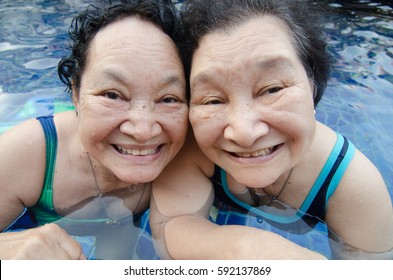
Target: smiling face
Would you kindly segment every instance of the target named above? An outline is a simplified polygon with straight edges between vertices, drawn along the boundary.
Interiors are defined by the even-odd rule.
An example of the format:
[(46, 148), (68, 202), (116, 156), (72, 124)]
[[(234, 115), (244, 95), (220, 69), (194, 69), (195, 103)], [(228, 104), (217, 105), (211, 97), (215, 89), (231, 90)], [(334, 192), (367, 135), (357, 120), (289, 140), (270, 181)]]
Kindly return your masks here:
[(270, 185), (282, 174), (298, 163), (308, 150), (315, 134), (315, 123), (312, 90), (309, 79), (298, 57), (287, 29), (283, 22), (271, 15), (250, 20), (229, 31), (217, 31), (203, 37), (194, 53), (190, 80), (191, 84), (190, 120), (198, 143), (205, 154), (215, 163), (232, 175), (237, 181), (250, 187), (258, 188)]
[(130, 183), (149, 182), (156, 178), (180, 149), (185, 139), (188, 121), (188, 109), (185, 92), (185, 83), (183, 67), (175, 46), (171, 39), (152, 23), (133, 17), (129, 17), (110, 24), (98, 32), (91, 42), (88, 52), (87, 63), (82, 77), (79, 95), (73, 93), (80, 98), (74, 100), (78, 113), (79, 137), (84, 147), (100, 164), (98, 174), (114, 174), (119, 180)]

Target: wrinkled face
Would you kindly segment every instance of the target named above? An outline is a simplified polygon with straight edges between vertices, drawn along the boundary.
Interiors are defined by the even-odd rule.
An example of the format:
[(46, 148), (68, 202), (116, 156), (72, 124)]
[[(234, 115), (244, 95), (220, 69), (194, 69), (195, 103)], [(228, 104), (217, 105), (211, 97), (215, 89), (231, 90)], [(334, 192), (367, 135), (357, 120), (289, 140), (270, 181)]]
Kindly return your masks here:
[(182, 63), (178, 55), (174, 44), (169, 37), (153, 24), (134, 17), (129, 17), (110, 24), (98, 32), (91, 42), (88, 52), (87, 64), (81, 80), (79, 99), (73, 101), (78, 111), (78, 120), (80, 140), (85, 148), (101, 165), (101, 175), (105, 171), (111, 173), (121, 180), (129, 183), (148, 182), (156, 178), (179, 150), (184, 142), (188, 123), (188, 109), (185, 92), (185, 81)]
[(255, 188), (270, 185), (284, 172), (298, 163), (308, 150), (315, 134), (315, 123), (312, 90), (310, 82), (293, 46), (288, 30), (282, 21), (272, 16), (266, 16), (250, 20), (227, 32), (219, 31), (207, 35), (201, 39), (198, 49), (194, 53), (190, 80), (191, 88), (190, 120), (198, 143), (203, 151), (212, 161), (226, 170), (239, 182)]

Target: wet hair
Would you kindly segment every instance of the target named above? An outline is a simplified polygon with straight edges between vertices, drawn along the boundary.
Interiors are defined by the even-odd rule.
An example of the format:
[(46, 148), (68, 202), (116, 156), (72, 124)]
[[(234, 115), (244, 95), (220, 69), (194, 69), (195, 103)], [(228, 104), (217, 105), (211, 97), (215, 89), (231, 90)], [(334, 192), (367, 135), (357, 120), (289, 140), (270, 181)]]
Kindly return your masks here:
[(181, 19), (187, 36), (189, 59), (191, 60), (193, 54), (198, 47), (198, 42), (205, 36), (215, 31), (227, 31), (253, 18), (257, 18), (265, 15), (269, 15), (277, 17), (285, 23), (292, 37), (295, 48), (308, 76), (314, 82), (314, 106), (316, 106), (320, 100), (326, 87), (330, 74), (331, 63), (329, 54), (326, 47), (326, 41), (322, 36), (322, 18), (321, 11), (317, 10), (312, 1), (302, 0), (216, 0), (212, 1), (204, 0), (187, 0), (183, 5), (181, 11)]
[[(73, 89), (79, 94), (81, 79), (86, 65), (90, 43), (99, 30), (112, 23), (123, 18), (133, 16), (146, 20), (154, 24), (158, 27), (172, 39), (177, 47), (180, 57), (183, 61), (182, 32), (178, 17), (178, 12), (171, 0), (100, 0), (95, 3), (90, 5), (73, 19), (69, 31), (69, 44), (70, 52), (68, 56), (61, 59), (58, 65), (58, 74), (61, 80), (66, 86), (66, 91), (71, 93)], [(130, 34), (134, 30), (129, 30)]]

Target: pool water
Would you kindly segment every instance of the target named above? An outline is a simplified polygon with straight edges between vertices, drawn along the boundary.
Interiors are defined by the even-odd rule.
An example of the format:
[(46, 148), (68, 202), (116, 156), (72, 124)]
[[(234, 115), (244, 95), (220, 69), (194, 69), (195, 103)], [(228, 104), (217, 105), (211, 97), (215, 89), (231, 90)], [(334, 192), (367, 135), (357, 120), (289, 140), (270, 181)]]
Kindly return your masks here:
[[(326, 1), (314, 1), (319, 5), (332, 9), (333, 13), (327, 20), (325, 27), (330, 51), (335, 60), (334, 70), (326, 92), (317, 108), (317, 119), (333, 128), (351, 140), (359, 150), (368, 156), (381, 172), (388, 186), (390, 195), (393, 199), (393, 84), (393, 3), (389, 1)], [(78, 10), (88, 5), (91, 0), (29, 0), (1, 0), (0, 5), (0, 74), (0, 133), (27, 119), (69, 108), (72, 104), (63, 84), (59, 80), (56, 67), (60, 58), (66, 55), (68, 46), (67, 37), (68, 26)], [(151, 248), (150, 239), (142, 237), (138, 246)], [(153, 251), (143, 250), (148, 254), (140, 258), (155, 258)], [(143, 226), (149, 231), (147, 220), (143, 219)], [(235, 218), (226, 215), (225, 219)]]
[(66, 55), (68, 28), (72, 19), (81, 8), (91, 1), (85, 0), (44, 1), (34, 0), (29, 1), (17, 0), (1, 0), (0, 5), (0, 60), (0, 133), (26, 119), (53, 112), (56, 105), (71, 105), (70, 97), (64, 92), (65, 88), (58, 78), (56, 66), (60, 58)]
[(334, 13), (328, 20), (325, 28), (328, 36), (329, 48), (335, 60), (335, 66), (326, 93), (317, 108), (317, 118), (321, 121), (347, 137), (375, 164), (382, 174), (389, 189), (390, 195), (393, 199), (393, 65), (393, 1), (316, 1), (328, 3)]

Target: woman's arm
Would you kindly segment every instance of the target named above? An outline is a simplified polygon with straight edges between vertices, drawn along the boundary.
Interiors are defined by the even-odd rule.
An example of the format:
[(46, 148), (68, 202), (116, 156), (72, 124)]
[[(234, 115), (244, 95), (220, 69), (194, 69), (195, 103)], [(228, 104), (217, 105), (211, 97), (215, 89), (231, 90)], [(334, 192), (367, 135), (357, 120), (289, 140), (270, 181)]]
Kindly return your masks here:
[(165, 229), (165, 235), (168, 248), (170, 255), (176, 259), (230, 259), (228, 260), (240, 259), (322, 259), (326, 257), (302, 247), (274, 233), (267, 231), (245, 226), (233, 225), (220, 226), (213, 223), (202, 217), (189, 215), (177, 217), (169, 221)]
[[(24, 208), (35, 204), (39, 198), (43, 184), (46, 164), (45, 147), (45, 141), (43, 131), (38, 121), (34, 120), (29, 120), (0, 135), (0, 232), (5, 229), (23, 212)], [(80, 245), (60, 228), (56, 225), (52, 224), (37, 228), (26, 230), (19, 232), (10, 232), (0, 233), (0, 259), (82, 259), (84, 258)]]

